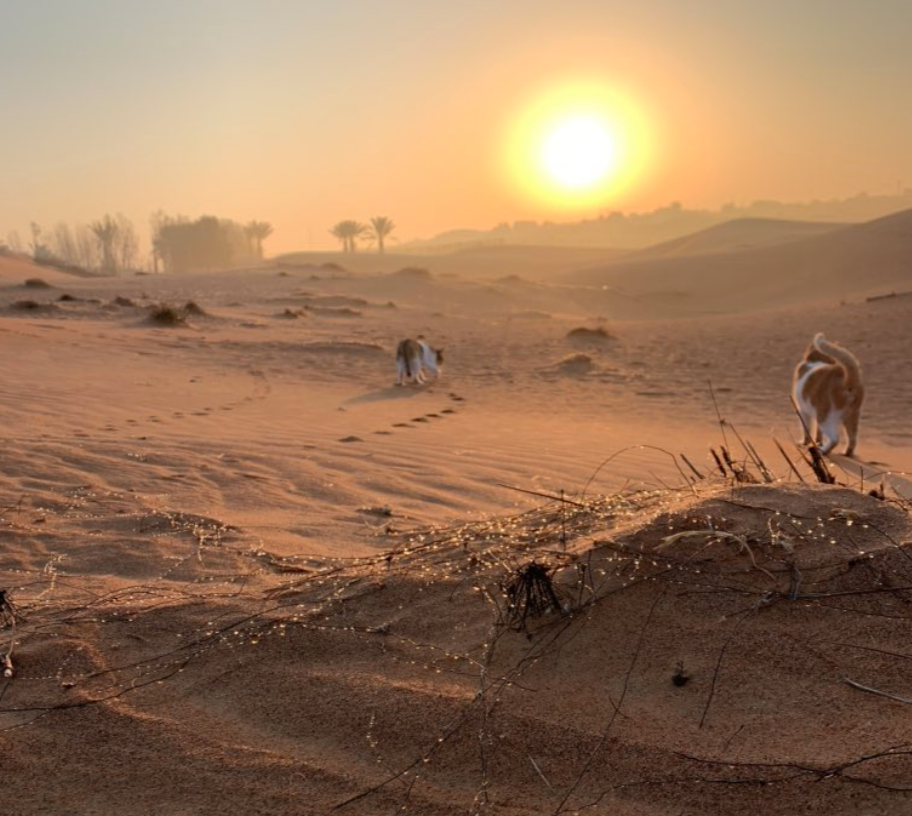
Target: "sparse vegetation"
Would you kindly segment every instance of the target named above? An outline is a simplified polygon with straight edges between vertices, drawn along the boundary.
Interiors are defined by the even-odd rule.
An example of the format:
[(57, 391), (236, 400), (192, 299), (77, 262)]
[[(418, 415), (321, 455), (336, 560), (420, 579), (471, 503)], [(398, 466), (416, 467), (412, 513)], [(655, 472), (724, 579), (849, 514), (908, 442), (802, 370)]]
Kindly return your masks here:
[(41, 310), (52, 311), (58, 308), (54, 303), (43, 303), (29, 299), (25, 299), (11, 303), (10, 308), (21, 311), (36, 311)]
[(614, 334), (603, 326), (598, 326), (594, 328), (584, 327), (577, 327), (568, 332), (566, 336), (568, 340), (575, 341), (602, 343), (618, 339)]
[(395, 277), (408, 278), (418, 280), (431, 280), (432, 276), (428, 269), (417, 267), (406, 267), (390, 274)]
[(149, 317), (150, 321), (156, 324), (164, 326), (178, 326), (186, 323), (186, 316), (179, 308), (166, 304), (158, 304), (152, 307)]

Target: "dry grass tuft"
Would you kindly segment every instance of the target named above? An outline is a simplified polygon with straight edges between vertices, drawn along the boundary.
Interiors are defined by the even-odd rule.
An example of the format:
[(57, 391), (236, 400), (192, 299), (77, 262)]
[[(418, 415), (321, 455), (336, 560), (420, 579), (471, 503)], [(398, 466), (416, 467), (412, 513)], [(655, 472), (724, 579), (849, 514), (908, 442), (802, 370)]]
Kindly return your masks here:
[(166, 304), (157, 304), (151, 308), (149, 317), (150, 321), (156, 324), (164, 326), (177, 326), (186, 324), (186, 316), (179, 308)]
[(404, 278), (414, 280), (421, 280), (430, 281), (433, 277), (428, 269), (417, 267), (405, 267), (395, 272), (389, 274), (391, 277)]
[(10, 304), (11, 309), (22, 311), (36, 311), (40, 310), (45, 311), (52, 311), (58, 309), (57, 305), (52, 303), (41, 303), (34, 300), (27, 299), (16, 301)]
[(581, 327), (574, 328), (565, 335), (568, 340), (579, 342), (589, 342), (602, 343), (618, 339), (617, 336), (603, 326), (599, 326), (595, 328)]

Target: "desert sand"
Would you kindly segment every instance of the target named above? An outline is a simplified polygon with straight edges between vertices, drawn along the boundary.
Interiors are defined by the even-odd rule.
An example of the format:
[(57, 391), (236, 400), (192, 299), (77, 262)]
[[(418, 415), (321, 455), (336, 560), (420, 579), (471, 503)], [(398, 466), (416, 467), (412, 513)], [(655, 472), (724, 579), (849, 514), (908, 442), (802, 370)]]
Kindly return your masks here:
[[(448, 256), (302, 256), (254, 269), (85, 279), (0, 257), (0, 425), (2, 433), (0, 589), (7, 606), (0, 636), (13, 676), (0, 679), (0, 750), (7, 812), (19, 814), (381, 814), (690, 814), (905, 814), (912, 810), (912, 684), (910, 680), (912, 440), (912, 269), (907, 214), (885, 223), (826, 229), (752, 227), (708, 248), (705, 239), (623, 259), (519, 247)], [(836, 486), (816, 484), (794, 443), (801, 435), (788, 399), (792, 368), (817, 330), (853, 349), (863, 364), (867, 389), (857, 461), (831, 457)], [(445, 350), (444, 376), (425, 387), (394, 387), (396, 342), (419, 333)], [(533, 560), (555, 588), (556, 608), (525, 607)], [(710, 453), (725, 444), (755, 480), (748, 485), (720, 475)], [(753, 444), (771, 477), (750, 461), (737, 436)], [(175, 307), (173, 326), (151, 318), (162, 303)]]

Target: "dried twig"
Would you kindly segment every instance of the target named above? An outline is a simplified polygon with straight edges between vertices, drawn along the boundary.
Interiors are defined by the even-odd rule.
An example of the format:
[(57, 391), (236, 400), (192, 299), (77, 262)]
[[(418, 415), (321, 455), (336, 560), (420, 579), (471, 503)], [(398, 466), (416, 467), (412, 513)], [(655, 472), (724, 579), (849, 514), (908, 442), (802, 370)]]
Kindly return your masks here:
[(889, 693), (878, 689), (863, 685), (848, 678), (843, 678), (843, 681), (848, 685), (859, 690), (873, 694), (906, 704), (912, 705), (912, 699)]

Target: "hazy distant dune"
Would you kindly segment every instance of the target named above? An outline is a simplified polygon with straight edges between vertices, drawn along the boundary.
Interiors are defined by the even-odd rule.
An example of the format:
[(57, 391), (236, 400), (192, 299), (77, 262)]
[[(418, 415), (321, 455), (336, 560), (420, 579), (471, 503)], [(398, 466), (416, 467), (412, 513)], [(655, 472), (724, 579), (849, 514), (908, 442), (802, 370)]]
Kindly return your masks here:
[(815, 236), (757, 249), (626, 261), (581, 270), (567, 277), (572, 282), (613, 287), (632, 295), (674, 300), (682, 312), (745, 310), (813, 300), (837, 301), (892, 289), (912, 288), (912, 209), (870, 222), (840, 228)]
[(628, 256), (626, 260), (642, 260), (663, 257), (677, 257), (685, 255), (698, 255), (755, 249), (782, 244), (835, 231), (848, 225), (842, 223), (802, 221), (759, 218), (739, 218), (687, 235), (640, 250)]

